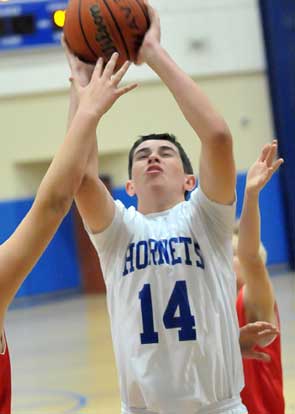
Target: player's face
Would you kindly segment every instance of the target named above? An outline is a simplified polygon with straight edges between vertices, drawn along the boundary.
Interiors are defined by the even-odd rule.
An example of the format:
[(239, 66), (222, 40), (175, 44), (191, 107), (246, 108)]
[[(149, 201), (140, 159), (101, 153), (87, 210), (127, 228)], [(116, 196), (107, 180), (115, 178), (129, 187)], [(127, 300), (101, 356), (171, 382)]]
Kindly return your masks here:
[(182, 161), (177, 147), (171, 142), (164, 140), (149, 140), (140, 144), (135, 151), (133, 158), (132, 177), (132, 184), (134, 187), (134, 191), (138, 196), (143, 191), (153, 189), (158, 189), (170, 191), (171, 194), (177, 194), (182, 197), (184, 197), (184, 192), (187, 190), (186, 185), (188, 179), (188, 175), (184, 173)]

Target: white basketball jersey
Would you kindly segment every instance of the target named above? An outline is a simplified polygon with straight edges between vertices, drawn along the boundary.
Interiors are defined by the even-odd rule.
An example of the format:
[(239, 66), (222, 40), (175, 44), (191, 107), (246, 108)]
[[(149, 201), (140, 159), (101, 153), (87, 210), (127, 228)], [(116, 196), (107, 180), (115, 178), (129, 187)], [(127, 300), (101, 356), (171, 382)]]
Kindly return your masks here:
[(98, 252), (107, 288), (107, 296), (113, 342), (119, 377), (122, 403), (122, 413), (176, 414), (223, 413), (228, 412), (245, 414), (247, 410), (241, 405), (239, 396), (243, 383), (238, 326), (235, 307), (236, 283), (232, 267), (232, 230), (235, 217), (235, 206), (224, 206), (212, 202), (198, 189), (193, 192), (190, 201), (185, 201), (166, 211), (154, 214), (142, 215), (133, 208), (126, 209), (118, 200), (112, 224), (102, 233), (90, 236)]

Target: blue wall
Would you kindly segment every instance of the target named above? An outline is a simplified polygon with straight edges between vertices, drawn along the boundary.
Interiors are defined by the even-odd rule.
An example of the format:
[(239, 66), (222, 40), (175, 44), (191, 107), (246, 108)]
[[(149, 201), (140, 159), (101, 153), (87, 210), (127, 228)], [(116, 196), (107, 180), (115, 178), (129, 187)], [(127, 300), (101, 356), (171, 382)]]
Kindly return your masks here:
[(276, 133), (279, 143), (280, 156), (284, 158), (285, 162), (284, 168), (281, 171), (282, 187), (285, 204), (286, 218), (288, 225), (289, 251), (289, 258), (290, 264), (295, 270), (295, 170), (294, 166), (295, 162), (295, 98), (294, 100), (295, 92), (295, 32), (294, 28), (295, 16), (295, 4), (294, 0), (275, 1), (267, 0), (260, 0), (260, 5), (268, 67), (268, 77), (272, 101), (273, 115)]
[[(71, 289), (81, 289), (81, 283), (79, 265), (77, 255), (72, 212), (70, 212), (64, 220), (52, 241), (30, 275), (25, 281), (19, 291), (16, 297), (56, 292)], [(262, 214), (262, 239), (268, 251), (268, 264), (272, 265), (277, 264), (286, 264), (288, 261), (288, 247), (285, 222), (278, 174), (276, 174), (261, 194), (260, 202)], [(32, 199), (17, 201), (9, 201), (0, 203), (0, 243), (6, 240), (29, 209), (32, 203)], [(237, 182), (237, 193), (238, 197), (237, 210), (238, 217), (241, 212), (245, 181), (245, 174), (239, 174)], [(113, 191), (114, 197), (120, 199), (126, 206), (135, 205), (137, 199), (129, 197), (126, 193), (124, 188), (118, 188)]]
[[(65, 218), (55, 236), (29, 276), (25, 281), (17, 293), (17, 297), (48, 293), (52, 293), (57, 291), (80, 288), (80, 275), (75, 242), (73, 220), (71, 211)], [(8, 201), (0, 203), (0, 241), (1, 243), (9, 237), (32, 205), (32, 198), (26, 200)]]
[[(285, 219), (282, 195), (280, 189), (281, 184), (279, 174), (275, 174), (267, 185), (262, 191), (260, 197), (261, 223), (261, 238), (265, 246), (268, 253), (268, 265), (287, 264), (289, 258), (288, 251), (287, 228)], [(246, 179), (246, 174), (239, 174), (237, 181), (237, 217), (240, 217), (243, 201), (243, 197)]]

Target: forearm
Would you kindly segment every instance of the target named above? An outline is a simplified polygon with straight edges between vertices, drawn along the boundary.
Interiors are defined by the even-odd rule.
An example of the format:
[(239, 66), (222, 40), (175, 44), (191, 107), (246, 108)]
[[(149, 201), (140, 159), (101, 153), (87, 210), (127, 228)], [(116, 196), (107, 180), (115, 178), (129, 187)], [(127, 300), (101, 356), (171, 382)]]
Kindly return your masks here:
[(246, 188), (244, 199), (243, 207), (241, 216), (239, 229), (238, 248), (238, 255), (241, 260), (258, 260), (260, 257), (259, 253), (260, 243), (260, 220), (259, 197), (259, 193), (249, 193)]
[(180, 68), (176, 64), (167, 53), (159, 44), (150, 45), (149, 52), (146, 57), (146, 61), (149, 65), (158, 75), (167, 86), (173, 95), (185, 117), (197, 134), (202, 142), (206, 142), (206, 140), (217, 137), (230, 137), (230, 132), (227, 125), (224, 120), (213, 107), (209, 100), (195, 82)]
[[(90, 152), (89, 152), (87, 164), (85, 172), (85, 176), (93, 175), (97, 176), (98, 172), (98, 153), (97, 142), (96, 131), (94, 131), (91, 139), (92, 143), (90, 147)], [(69, 130), (70, 127), (79, 105), (79, 100), (78, 96), (73, 84), (71, 84), (70, 93), (70, 100), (68, 114), (68, 125), (67, 129)], [(78, 192), (81, 189), (79, 188)], [(82, 184), (83, 186), (83, 181)]]
[(70, 91), (70, 98), (69, 103), (68, 116), (67, 129), (68, 131), (70, 127), (74, 117), (77, 111), (79, 104), (77, 93), (72, 83), (71, 82)]
[(206, 96), (192, 79), (184, 72), (175, 63), (161, 46), (156, 44), (146, 56), (146, 61), (159, 76), (167, 86), (173, 95), (179, 106), (184, 116), (196, 133), (200, 140), (202, 145), (199, 166), (199, 176), (201, 180), (201, 186), (208, 198), (219, 203), (226, 204), (232, 203), (234, 199), (235, 185), (235, 166), (233, 157), (232, 138), (229, 130), (224, 120), (215, 110)]
[(94, 145), (96, 134), (96, 128), (98, 120), (93, 114), (86, 113), (81, 110), (78, 110), (70, 127), (65, 139), (50, 166), (48, 171), (41, 184), (37, 194), (36, 201), (39, 199), (50, 204), (54, 204), (58, 207), (65, 204), (65, 209), (70, 204), (82, 181), (86, 168), (90, 152)]
[(75, 201), (80, 214), (90, 230), (94, 233), (98, 233), (104, 230), (112, 221), (115, 210), (113, 198), (103, 183), (99, 178), (98, 173), (98, 161), (97, 144), (95, 140), (95, 144), (91, 153), (91, 157), (88, 161), (87, 168), (80, 186), (75, 197)]
[(273, 323), (276, 323), (274, 311), (275, 298), (272, 286), (266, 266), (260, 252), (260, 225), (259, 192), (249, 192), (246, 188), (242, 214), (241, 217), (238, 242), (238, 256), (241, 266), (240, 270), (244, 280), (244, 288), (243, 295), (247, 321), (254, 322), (258, 320), (262, 320)]
[(75, 196), (75, 201), (77, 205), (78, 209), (82, 216), (84, 206), (89, 204), (89, 195), (93, 192), (93, 188), (97, 183), (99, 179), (98, 164), (98, 151), (96, 137), (93, 141), (92, 147), (88, 158), (87, 165), (83, 178), (77, 192)]

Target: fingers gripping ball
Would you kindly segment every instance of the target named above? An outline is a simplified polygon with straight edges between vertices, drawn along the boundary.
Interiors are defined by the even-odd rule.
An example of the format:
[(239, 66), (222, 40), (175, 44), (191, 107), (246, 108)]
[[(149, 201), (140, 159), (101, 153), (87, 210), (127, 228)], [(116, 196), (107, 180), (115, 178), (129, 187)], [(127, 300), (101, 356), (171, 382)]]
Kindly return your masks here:
[(120, 54), (117, 65), (118, 69), (126, 60), (135, 61), (145, 33), (149, 26), (149, 20), (147, 8), (143, 0), (69, 0), (66, 16), (64, 31), (65, 38), (71, 49), (79, 58), (86, 62), (93, 63), (97, 61), (98, 57), (103, 57), (105, 64), (115, 51)]

